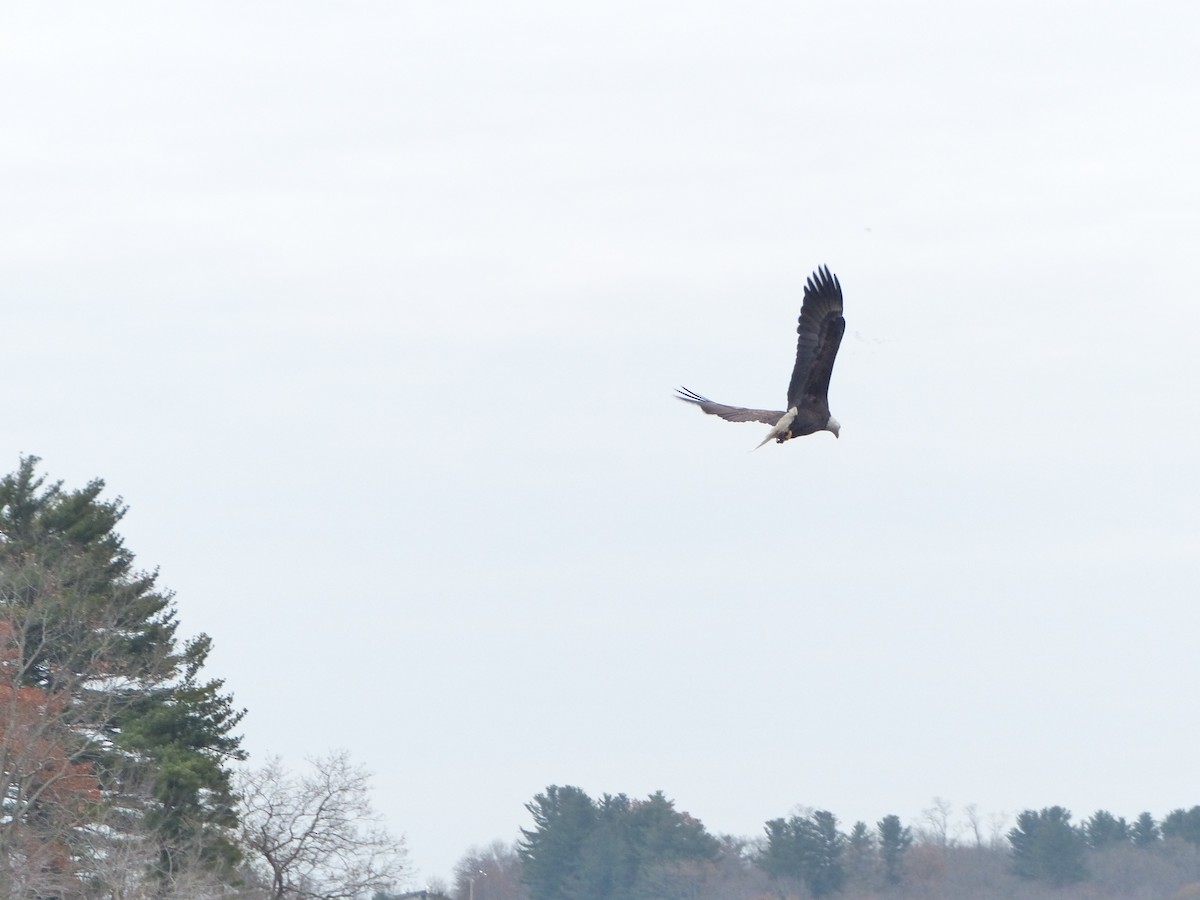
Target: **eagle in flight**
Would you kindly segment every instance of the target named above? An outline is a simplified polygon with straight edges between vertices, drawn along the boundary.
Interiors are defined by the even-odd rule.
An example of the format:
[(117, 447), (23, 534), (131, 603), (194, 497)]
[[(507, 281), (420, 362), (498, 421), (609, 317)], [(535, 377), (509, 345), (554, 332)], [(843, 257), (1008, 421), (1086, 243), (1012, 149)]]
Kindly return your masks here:
[(677, 389), (678, 399), (695, 404), (704, 412), (734, 422), (762, 422), (773, 427), (759, 447), (774, 438), (778, 443), (820, 431), (828, 431), (839, 437), (840, 423), (829, 413), (828, 390), (833, 366), (845, 328), (841, 287), (837, 277), (831, 274), (827, 266), (822, 266), (807, 280), (797, 332), (799, 336), (796, 361), (787, 391), (787, 411), (749, 409), (716, 403), (686, 388)]

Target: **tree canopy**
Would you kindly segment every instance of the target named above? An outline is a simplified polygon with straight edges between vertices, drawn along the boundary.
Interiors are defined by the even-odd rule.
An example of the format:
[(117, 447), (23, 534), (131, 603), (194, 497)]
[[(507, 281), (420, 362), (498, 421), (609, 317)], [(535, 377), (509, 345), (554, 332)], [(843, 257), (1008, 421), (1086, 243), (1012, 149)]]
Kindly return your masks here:
[(533, 900), (634, 900), (652, 893), (650, 885), (656, 867), (687, 861), (709, 859), (715, 855), (719, 845), (698, 820), (674, 808), (674, 804), (659, 791), (642, 800), (632, 800), (624, 794), (604, 795), (595, 802), (581, 788), (550, 786), (526, 806), (534, 821), (534, 828), (522, 830), (517, 852), (524, 865), (524, 877)]
[[(2, 799), (8, 826), (0, 830), (0, 887), (21, 888), (34, 870), (43, 881), (69, 882), (84, 870), (103, 879), (103, 862), (128, 858), (124, 851), (136, 844), (157, 876), (170, 881), (189, 867), (231, 867), (239, 857), (232, 830), (236, 822), (229, 763), (243, 756), (235, 730), (242, 716), (218, 680), (204, 680), (200, 674), (212, 644), (206, 635), (181, 643), (171, 594), (157, 586), (157, 573), (140, 570), (116, 528), (126, 511), (120, 499), (104, 500), (101, 479), (71, 491), (37, 474), (38, 458), (30, 456), (0, 482), (0, 694), (9, 701), (0, 712), (0, 777), (6, 779)], [(43, 858), (39, 866), (30, 866), (34, 853)]]
[(1059, 805), (1037, 811), (1027, 810), (1019, 814), (1016, 827), (1009, 832), (1009, 839), (1012, 849), (1013, 868), (1017, 875), (1027, 879), (1043, 881), (1055, 886), (1062, 886), (1083, 879), (1086, 874), (1084, 855), (1086, 841), (1083, 831), (1071, 825), (1071, 813)]
[(819, 897), (840, 890), (845, 877), (841, 856), (848, 839), (838, 830), (836, 817), (830, 811), (820, 810), (809, 815), (775, 819), (767, 822), (765, 828), (767, 841), (762, 858), (763, 867), (775, 877), (788, 877), (803, 881), (813, 895)]

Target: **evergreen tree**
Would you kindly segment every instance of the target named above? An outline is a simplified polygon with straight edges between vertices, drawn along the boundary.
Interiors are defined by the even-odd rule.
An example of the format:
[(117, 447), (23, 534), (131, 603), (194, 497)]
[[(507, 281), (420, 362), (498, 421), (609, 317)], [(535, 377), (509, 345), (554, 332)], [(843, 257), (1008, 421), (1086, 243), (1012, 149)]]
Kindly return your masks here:
[(898, 884), (901, 879), (900, 874), (903, 857), (911, 845), (913, 840), (910, 828), (902, 826), (899, 817), (895, 815), (887, 815), (877, 823), (881, 857), (883, 862), (885, 879), (888, 884)]
[(243, 758), (239, 737), (231, 733), (244, 714), (233, 708), (230, 696), (222, 694), (222, 680), (201, 681), (198, 674), (211, 649), (211, 638), (202, 635), (184, 645), (180, 658), (182, 673), (175, 682), (145, 690), (117, 720), (124, 724), (118, 746), (147, 762), (155, 774), (150, 791), (152, 802), (148, 805), (146, 824), (159, 839), (161, 868), (167, 873), (173, 868), (173, 859), (194, 856), (210, 867), (227, 870), (237, 862), (239, 853), (230, 833), (238, 825), (228, 761)]
[(582, 896), (596, 900), (613, 897), (628, 897), (637, 878), (639, 850), (631, 821), (632, 803), (625, 794), (612, 795), (604, 794), (596, 804), (597, 814), (596, 822), (581, 851), (579, 877)]
[(1188, 810), (1180, 808), (1172, 811), (1164, 818), (1161, 827), (1161, 832), (1164, 839), (1180, 840), (1193, 844), (1200, 845), (1200, 806), (1195, 806)]
[(861, 821), (856, 821), (847, 837), (847, 844), (848, 848), (864, 855), (874, 851), (874, 840), (866, 824)]
[(639, 854), (646, 861), (706, 859), (716, 856), (720, 843), (708, 833), (700, 821), (675, 809), (674, 803), (659, 790), (644, 800), (633, 801), (629, 811), (629, 816)]
[(867, 883), (873, 878), (876, 859), (876, 844), (873, 834), (864, 822), (856, 821), (847, 836), (845, 852), (845, 866), (848, 879), (862, 883)]
[(809, 859), (805, 881), (815, 896), (822, 896), (841, 889), (844, 879), (841, 857), (846, 838), (838, 831), (836, 817), (830, 811), (820, 810), (812, 814), (809, 832)]
[(534, 900), (584, 900), (580, 875), (585, 848), (598, 822), (598, 812), (594, 803), (586, 793), (577, 787), (552, 785), (525, 806), (534, 819), (534, 829), (521, 829), (522, 839), (518, 846), (518, 853), (524, 865), (524, 877)]
[(1084, 854), (1086, 843), (1083, 834), (1070, 823), (1070, 813), (1062, 807), (1054, 806), (1040, 811), (1026, 810), (1018, 816), (1016, 827), (1009, 832), (1009, 839), (1012, 849), (1012, 862), (1015, 873), (1024, 878), (1046, 882), (1057, 887), (1078, 881), (1085, 877)]
[(595, 803), (579, 788), (552, 786), (526, 806), (534, 818), (534, 829), (523, 830), (518, 853), (524, 863), (524, 879), (534, 900), (634, 900), (656, 894), (652, 883), (664, 866), (714, 858), (720, 846), (698, 820), (678, 811), (660, 791), (643, 800), (631, 800), (625, 794), (603, 796)]
[(1130, 828), (1130, 836), (1135, 847), (1143, 848), (1157, 845), (1160, 837), (1159, 828), (1152, 815), (1148, 812), (1142, 812)]
[(1102, 849), (1106, 847), (1127, 843), (1129, 839), (1129, 828), (1124, 818), (1117, 818), (1105, 810), (1099, 810), (1086, 820), (1083, 826), (1084, 833), (1088, 844), (1094, 849)]
[(829, 811), (818, 811), (809, 816), (772, 820), (766, 823), (767, 843), (759, 862), (772, 877), (789, 877), (802, 880), (814, 896), (820, 897), (841, 889), (845, 876), (841, 858), (847, 839), (837, 830), (837, 820)]
[(8, 691), (16, 697), (39, 691), (48, 699), (42, 709), (58, 711), (35, 722), (10, 717), (0, 724), (0, 753), (30, 743), (31, 728), (58, 747), (68, 767), (55, 783), (64, 786), (88, 776), (96, 781), (96, 799), (87, 817), (74, 813), (75, 826), (64, 833), (48, 833), (61, 792), (44, 787), (33, 794), (18, 788), (29, 783), (18, 758), (5, 754), (7, 814), (13, 825), (0, 833), (0, 874), (22, 855), (21, 841), (40, 838), (64, 847), (57, 868), (64, 873), (91, 848), (111, 857), (102, 845), (152, 833), (162, 875), (173, 876), (185, 860), (229, 864), (237, 857), (229, 831), (234, 823), (228, 762), (242, 756), (234, 729), (241, 717), (217, 681), (201, 681), (199, 673), (211, 644), (205, 635), (180, 647), (171, 594), (157, 587), (157, 574), (136, 570), (134, 558), (115, 529), (126, 511), (120, 500), (100, 500), (105, 483), (96, 480), (73, 492), (36, 474), (37, 458), (24, 457), (17, 471), (0, 480), (0, 636)]

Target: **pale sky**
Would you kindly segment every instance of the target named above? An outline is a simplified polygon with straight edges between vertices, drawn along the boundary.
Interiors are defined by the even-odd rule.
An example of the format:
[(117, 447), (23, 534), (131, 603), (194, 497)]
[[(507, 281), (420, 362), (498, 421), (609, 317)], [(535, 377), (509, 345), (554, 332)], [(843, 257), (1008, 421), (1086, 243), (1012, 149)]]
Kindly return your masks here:
[[(337, 747), (376, 773), (374, 801), (409, 844), (414, 884), (445, 876), (469, 846), (517, 838), (531, 796), (553, 783), (638, 796), (660, 789), (716, 832), (749, 836), (798, 805), (831, 809), (845, 825), (894, 813), (913, 824), (935, 795), (994, 815), (1061, 803), (1081, 818), (1102, 807), (1126, 817), (1196, 804), (1197, 589), (1200, 581), (1199, 305), (1200, 263), (1200, 7), (1193, 3), (925, 2), (307, 2), (9, 3), (0, 15), (0, 293), (4, 341), (3, 472), (29, 452), (71, 487), (99, 475), (132, 507), (121, 529), (143, 566), (159, 567), (187, 633), (209, 632), (216, 646), (208, 667), (248, 710), (244, 742), (256, 762), (278, 753), (292, 766)], [(804, 280), (821, 263), (841, 278), (848, 325), (830, 393), (842, 430), (751, 452), (767, 427), (723, 423), (671, 398), (681, 383), (723, 403), (776, 408), (785, 400)]]

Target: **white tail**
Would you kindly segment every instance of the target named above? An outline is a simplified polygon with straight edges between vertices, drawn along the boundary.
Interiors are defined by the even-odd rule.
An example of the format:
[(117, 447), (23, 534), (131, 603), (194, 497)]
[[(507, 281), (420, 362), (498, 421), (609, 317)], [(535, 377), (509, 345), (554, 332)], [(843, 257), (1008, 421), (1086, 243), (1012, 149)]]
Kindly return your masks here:
[(757, 450), (770, 441), (787, 432), (798, 411), (795, 406), (786, 412), (779, 420), (765, 438), (753, 449)]

